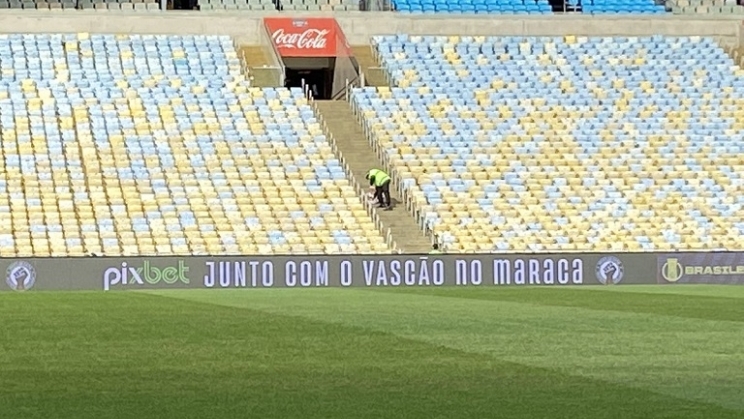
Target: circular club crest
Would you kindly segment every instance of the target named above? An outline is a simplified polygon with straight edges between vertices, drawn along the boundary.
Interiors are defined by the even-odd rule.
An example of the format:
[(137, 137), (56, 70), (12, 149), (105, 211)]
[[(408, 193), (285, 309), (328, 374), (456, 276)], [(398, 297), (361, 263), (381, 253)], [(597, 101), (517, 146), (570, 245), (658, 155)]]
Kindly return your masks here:
[(609, 285), (618, 284), (623, 278), (624, 272), (623, 263), (616, 257), (612, 256), (608, 256), (600, 259), (597, 264), (596, 269), (596, 277), (599, 282), (604, 285)]
[(34, 267), (29, 263), (21, 261), (12, 263), (8, 268), (6, 272), (6, 282), (10, 288), (16, 291), (25, 291), (30, 289), (34, 286), (36, 278), (36, 273)]

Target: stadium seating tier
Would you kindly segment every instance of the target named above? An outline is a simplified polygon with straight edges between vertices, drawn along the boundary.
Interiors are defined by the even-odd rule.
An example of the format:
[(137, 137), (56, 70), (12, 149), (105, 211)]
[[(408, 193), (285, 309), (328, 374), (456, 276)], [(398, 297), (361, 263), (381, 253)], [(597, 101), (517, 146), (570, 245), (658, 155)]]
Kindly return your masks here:
[(631, 251), (719, 249), (740, 250), (744, 245), (743, 205), (744, 73), (713, 40), (693, 37), (613, 38), (421, 37), (403, 35), (375, 38), (376, 50), (395, 87), (357, 89), (351, 99), (381, 150), (426, 224), (451, 251)]
[(163, 255), (211, 254), (368, 253), (388, 250), (334, 154), (302, 90), (250, 88), (229, 37), (203, 36), (129, 36), (75, 34), (71, 35), (0, 35), (0, 143), (2, 154), (0, 182), (0, 256)]

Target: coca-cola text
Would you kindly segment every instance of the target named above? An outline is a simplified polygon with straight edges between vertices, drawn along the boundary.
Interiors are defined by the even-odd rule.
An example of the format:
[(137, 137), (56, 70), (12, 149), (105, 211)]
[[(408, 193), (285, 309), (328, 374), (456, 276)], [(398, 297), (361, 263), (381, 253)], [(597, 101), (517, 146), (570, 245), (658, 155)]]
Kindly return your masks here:
[(300, 33), (287, 33), (284, 29), (280, 28), (273, 33), (272, 37), (275, 44), (278, 48), (316, 49), (325, 49), (327, 46), (327, 37), (330, 31), (325, 29), (308, 29)]

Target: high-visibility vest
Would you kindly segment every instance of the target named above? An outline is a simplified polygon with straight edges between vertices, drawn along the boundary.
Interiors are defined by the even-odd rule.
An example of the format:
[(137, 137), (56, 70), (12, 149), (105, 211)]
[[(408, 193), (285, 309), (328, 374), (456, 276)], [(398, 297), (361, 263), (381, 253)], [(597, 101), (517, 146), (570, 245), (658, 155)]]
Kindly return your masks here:
[(383, 171), (378, 169), (371, 169), (368, 173), (368, 177), (374, 177), (374, 182), (376, 187), (379, 187), (383, 185), (386, 181), (390, 179), (389, 175)]

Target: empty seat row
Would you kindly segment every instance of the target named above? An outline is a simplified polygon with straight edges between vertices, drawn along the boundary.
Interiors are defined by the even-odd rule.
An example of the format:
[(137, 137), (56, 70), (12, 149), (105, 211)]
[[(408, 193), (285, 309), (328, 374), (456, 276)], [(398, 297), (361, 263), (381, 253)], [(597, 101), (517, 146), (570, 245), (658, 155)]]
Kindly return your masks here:
[(280, 8), (287, 11), (298, 10), (312, 10), (329, 11), (360, 10), (360, 4), (359, 0), (279, 0)]
[(552, 13), (552, 8), (547, 0), (460, 0), (456, 1), (448, 0), (395, 0), (393, 4), (396, 10), (400, 12), (415, 13), (512, 13), (539, 14)]

